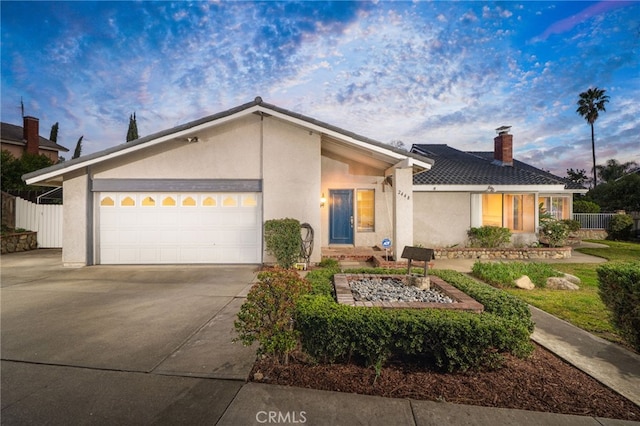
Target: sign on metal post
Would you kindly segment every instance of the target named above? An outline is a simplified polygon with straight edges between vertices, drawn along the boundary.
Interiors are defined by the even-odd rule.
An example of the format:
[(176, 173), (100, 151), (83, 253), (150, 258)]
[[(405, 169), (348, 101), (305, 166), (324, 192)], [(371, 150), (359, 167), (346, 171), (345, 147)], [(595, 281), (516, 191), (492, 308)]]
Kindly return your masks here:
[(386, 260), (389, 261), (389, 257), (388, 252), (389, 247), (391, 247), (391, 240), (387, 238), (386, 238), (382, 240), (382, 245), (385, 250), (385, 252)]

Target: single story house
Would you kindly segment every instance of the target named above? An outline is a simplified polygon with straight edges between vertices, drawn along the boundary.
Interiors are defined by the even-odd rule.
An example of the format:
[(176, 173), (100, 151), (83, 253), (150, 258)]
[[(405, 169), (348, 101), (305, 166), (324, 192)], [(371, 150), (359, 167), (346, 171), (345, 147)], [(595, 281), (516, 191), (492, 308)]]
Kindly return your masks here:
[[(443, 144), (414, 144), (410, 151), (433, 159), (435, 163), (430, 170), (414, 176), (414, 221), (415, 243), (437, 247), (464, 246), (469, 228), (490, 225), (509, 228), (512, 233), (512, 242), (517, 246), (524, 246), (537, 242), (537, 227), (541, 210), (558, 219), (571, 219), (573, 210), (573, 194), (588, 192), (583, 186), (517, 160), (513, 158), (513, 135), (509, 134), (509, 127), (505, 126), (497, 129), (498, 133), (494, 140), (494, 150), (485, 152), (464, 152)], [(428, 232), (419, 232), (427, 228)]]
[(23, 127), (4, 122), (0, 123), (0, 148), (9, 152), (16, 158), (21, 158), (24, 153), (38, 154), (46, 156), (56, 164), (59, 160), (59, 151), (68, 152), (68, 149), (54, 142), (39, 135), (39, 121), (36, 117), (26, 116), (23, 119)]
[(268, 219), (294, 218), (311, 226), (315, 234), (311, 262), (320, 262), (323, 246), (375, 246), (387, 238), (393, 242), (394, 255), (398, 256), (404, 246), (420, 243), (428, 246), (462, 242), (469, 227), (484, 217), (471, 207), (481, 205), (484, 194), (492, 184), (496, 194), (517, 189), (539, 202), (539, 192), (570, 197), (571, 192), (560, 179), (501, 186), (498, 181), (474, 185), (464, 184), (430, 183), (428, 176), (439, 161), (420, 151), (420, 144), (408, 152), (265, 102), (259, 96), (254, 101), (208, 117), (25, 175), (27, 184), (64, 187), (64, 219), (63, 264), (68, 265), (191, 263), (260, 263), (273, 261), (265, 252), (262, 235), (263, 223)]

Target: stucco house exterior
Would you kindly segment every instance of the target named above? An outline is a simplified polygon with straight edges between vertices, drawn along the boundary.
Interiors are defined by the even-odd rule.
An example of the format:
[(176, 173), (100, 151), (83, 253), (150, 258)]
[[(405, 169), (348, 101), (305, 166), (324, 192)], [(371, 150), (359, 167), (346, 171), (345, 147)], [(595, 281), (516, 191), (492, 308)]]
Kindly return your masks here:
[(536, 203), (546, 194), (559, 194), (570, 197), (571, 193), (559, 179), (536, 185), (482, 181), (477, 184), (431, 181), (429, 175), (439, 164), (439, 153), (418, 145), (408, 152), (265, 102), (259, 97), (247, 104), (93, 154), (52, 166), (24, 176), (28, 184), (64, 187), (64, 222), (63, 261), (64, 265), (191, 263), (260, 263), (273, 261), (265, 252), (262, 235), (263, 224), (268, 219), (294, 218), (314, 229), (312, 263), (321, 261), (322, 247), (341, 246), (380, 246), (383, 239), (391, 239), (396, 259), (406, 245), (420, 244), (431, 246), (462, 243), (469, 227), (482, 221), (483, 215), (476, 210), (490, 184), (497, 193), (528, 193)]
[(525, 246), (538, 241), (537, 226), (539, 222), (540, 207), (557, 219), (572, 219), (573, 193), (587, 193), (587, 188), (517, 160), (513, 158), (513, 136), (509, 132), (510, 127), (504, 126), (497, 129), (498, 134), (494, 139), (494, 150), (482, 152), (464, 152), (443, 144), (417, 144), (410, 151), (434, 159), (434, 166), (428, 171), (414, 175), (414, 243), (438, 247), (465, 246), (468, 228), (489, 225), (509, 228), (512, 233), (512, 243), (517, 246)]
[(62, 186), (64, 190), (64, 214), (63, 264), (68, 265), (169, 263), (262, 263), (270, 260), (263, 250), (262, 227), (265, 220), (290, 217), (311, 225), (315, 236), (311, 262), (321, 261), (321, 247), (336, 244), (372, 246), (389, 237), (399, 249), (413, 242), (412, 180), (414, 175), (431, 168), (433, 161), (420, 155), (406, 152), (264, 102), (258, 97), (253, 101), (232, 109), (93, 154), (55, 165), (23, 176), (28, 184)]
[(38, 154), (46, 156), (56, 164), (59, 160), (59, 152), (68, 152), (68, 149), (54, 142), (39, 135), (39, 121), (36, 117), (26, 116), (23, 119), (23, 127), (4, 122), (0, 123), (0, 148), (9, 152), (16, 158), (21, 158), (24, 153)]

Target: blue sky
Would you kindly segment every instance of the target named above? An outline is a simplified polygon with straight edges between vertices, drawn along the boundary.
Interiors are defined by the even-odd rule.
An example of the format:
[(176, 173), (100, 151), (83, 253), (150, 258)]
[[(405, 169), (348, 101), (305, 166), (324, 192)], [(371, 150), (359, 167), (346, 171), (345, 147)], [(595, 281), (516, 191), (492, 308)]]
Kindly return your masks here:
[(640, 2), (521, 1), (517, 2), (460, 1), (372, 2), (20, 2), (1, 1), (1, 121), (21, 124), (20, 99), (24, 101), (26, 115), (38, 116), (44, 137), (56, 121), (60, 127), (58, 142), (72, 150), (82, 134), (84, 155), (125, 142), (129, 115), (135, 111), (141, 137), (251, 101), (258, 95), (266, 101), (386, 143), (400, 139), (408, 148), (414, 143), (443, 143), (462, 150), (492, 151), (496, 127), (513, 125), (515, 157), (563, 176), (568, 168), (591, 170), (590, 126), (575, 112), (578, 94), (593, 86), (606, 89), (611, 101), (596, 123), (596, 153), (599, 165), (610, 159), (640, 162)]

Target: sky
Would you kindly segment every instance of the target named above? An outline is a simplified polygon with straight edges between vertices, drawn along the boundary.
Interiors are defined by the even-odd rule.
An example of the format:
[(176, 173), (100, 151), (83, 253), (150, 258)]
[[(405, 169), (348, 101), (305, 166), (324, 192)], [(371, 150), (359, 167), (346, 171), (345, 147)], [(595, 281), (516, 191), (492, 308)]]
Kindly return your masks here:
[(567, 168), (592, 170), (591, 133), (587, 121), (576, 113), (578, 94), (592, 87), (604, 88), (611, 99), (595, 124), (597, 164), (603, 164), (609, 159), (640, 162), (640, 2), (525, 1), (501, 2), (470, 1), (284, 2), (220, 1), (208, 2), (124, 1), (26, 2), (1, 1), (0, 5), (1, 33), (1, 121), (21, 125), (21, 101), (26, 114), (40, 119), (41, 136), (48, 137), (52, 124), (59, 122), (58, 143), (68, 148), (70, 158), (78, 138), (83, 135), (83, 155), (125, 143), (130, 115), (135, 112), (141, 137), (238, 106), (261, 96), (264, 101), (382, 142), (402, 141), (408, 149), (412, 144), (437, 143), (468, 151), (492, 151), (496, 127), (512, 125), (515, 158), (565, 177)]

